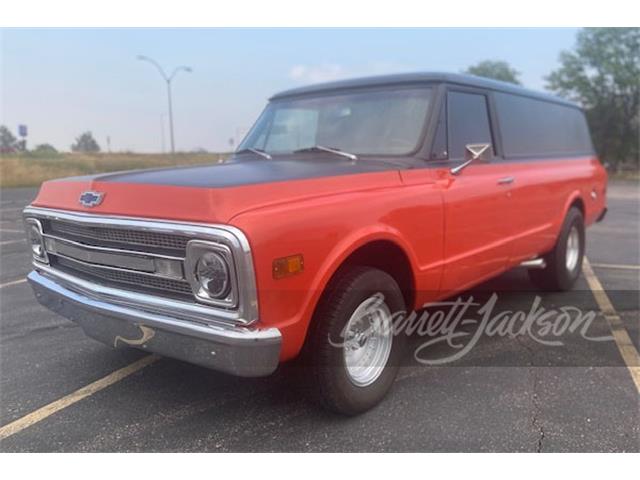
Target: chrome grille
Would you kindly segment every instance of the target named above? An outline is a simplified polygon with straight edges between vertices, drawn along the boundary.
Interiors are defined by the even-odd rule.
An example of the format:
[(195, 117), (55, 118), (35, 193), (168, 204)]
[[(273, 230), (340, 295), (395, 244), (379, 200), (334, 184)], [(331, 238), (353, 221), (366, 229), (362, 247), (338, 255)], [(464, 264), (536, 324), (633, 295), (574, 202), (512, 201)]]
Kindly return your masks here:
[[(247, 238), (239, 229), (229, 225), (177, 222), (64, 211), (28, 206), (23, 213), (25, 220), (33, 219), (40, 222), (48, 258), (43, 262), (34, 257), (33, 264), (35, 269), (83, 295), (105, 300), (116, 305), (152, 309), (179, 319), (217, 324), (249, 325), (258, 319), (257, 293), (251, 252)], [(227, 249), (233, 287), (228, 298), (215, 302), (201, 303), (194, 294), (184, 269), (187, 246), (193, 239), (218, 245)]]
[(110, 284), (114, 283), (119, 284), (124, 283), (130, 286), (135, 290), (145, 291), (149, 289), (158, 290), (167, 293), (177, 294), (193, 298), (192, 291), (187, 281), (175, 280), (149, 275), (142, 274), (131, 271), (119, 270), (108, 268), (102, 268), (75, 261), (64, 257), (57, 257), (55, 261), (56, 266), (61, 270), (71, 274), (92, 280), (100, 280), (105, 281)]
[(94, 226), (82, 225), (64, 222), (57, 220), (50, 220), (48, 226), (51, 233), (61, 236), (68, 236), (78, 239), (89, 239), (91, 244), (98, 245), (102, 245), (106, 242), (110, 244), (118, 244), (130, 248), (135, 245), (140, 246), (174, 250), (184, 252), (186, 248), (187, 243), (190, 239), (189, 237), (149, 231), (134, 230), (121, 228), (113, 228)]
[[(47, 246), (47, 251), (54, 267), (78, 278), (109, 286), (170, 297), (178, 296), (183, 300), (195, 301), (189, 282), (184, 278), (168, 276), (154, 270), (154, 258), (170, 258), (181, 262), (186, 253), (186, 246), (191, 237), (165, 232), (73, 223), (56, 219), (49, 219), (43, 223), (44, 235), (57, 243), (57, 247), (52, 250)], [(119, 261), (115, 263), (101, 261), (101, 257), (117, 257)], [(83, 249), (87, 252), (95, 252), (90, 256), (84, 255)], [(70, 242), (71, 248), (65, 245), (65, 241)], [(139, 266), (146, 262), (145, 268)], [(182, 268), (179, 273), (183, 275)]]

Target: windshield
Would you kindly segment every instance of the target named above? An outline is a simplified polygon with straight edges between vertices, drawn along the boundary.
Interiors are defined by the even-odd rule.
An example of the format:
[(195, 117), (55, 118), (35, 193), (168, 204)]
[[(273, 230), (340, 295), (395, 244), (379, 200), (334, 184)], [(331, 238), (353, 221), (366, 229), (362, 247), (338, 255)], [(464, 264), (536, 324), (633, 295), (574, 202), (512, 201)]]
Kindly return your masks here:
[(238, 150), (254, 148), (272, 154), (285, 154), (317, 146), (327, 147), (355, 154), (390, 155), (408, 154), (417, 148), (428, 111), (430, 99), (430, 88), (396, 88), (391, 90), (361, 91), (324, 96), (287, 99), (274, 101), (269, 104), (247, 136), (239, 146)]

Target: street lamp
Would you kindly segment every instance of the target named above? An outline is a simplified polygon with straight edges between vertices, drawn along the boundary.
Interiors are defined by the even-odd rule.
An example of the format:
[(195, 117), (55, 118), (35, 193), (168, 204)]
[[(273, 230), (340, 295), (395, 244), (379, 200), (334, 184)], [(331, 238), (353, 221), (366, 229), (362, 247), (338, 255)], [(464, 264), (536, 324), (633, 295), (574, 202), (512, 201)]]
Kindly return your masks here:
[(167, 84), (168, 104), (171, 150), (173, 155), (175, 152), (173, 121), (172, 110), (172, 105), (171, 82), (178, 72), (183, 71), (190, 73), (192, 69), (186, 66), (177, 66), (170, 75), (167, 75), (164, 70), (157, 61), (149, 57), (138, 54), (137, 59), (142, 61), (146, 61), (155, 66)]

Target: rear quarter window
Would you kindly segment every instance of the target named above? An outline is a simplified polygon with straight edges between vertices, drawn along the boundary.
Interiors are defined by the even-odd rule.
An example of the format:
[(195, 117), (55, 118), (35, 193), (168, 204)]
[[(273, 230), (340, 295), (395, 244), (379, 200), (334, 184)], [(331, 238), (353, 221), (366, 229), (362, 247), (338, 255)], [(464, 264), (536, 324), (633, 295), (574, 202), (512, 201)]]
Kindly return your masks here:
[(593, 148), (586, 120), (582, 111), (576, 108), (512, 94), (496, 92), (494, 95), (500, 126), (503, 150), (505, 158), (511, 158), (541, 156), (592, 154)]

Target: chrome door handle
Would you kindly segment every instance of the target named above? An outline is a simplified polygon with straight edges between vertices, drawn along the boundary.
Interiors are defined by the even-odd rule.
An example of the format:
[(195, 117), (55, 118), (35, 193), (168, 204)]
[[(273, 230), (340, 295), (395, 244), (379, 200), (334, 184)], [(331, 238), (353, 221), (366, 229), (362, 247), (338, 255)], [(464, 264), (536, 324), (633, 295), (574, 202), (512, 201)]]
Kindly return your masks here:
[(513, 183), (515, 179), (514, 177), (502, 177), (504, 178), (500, 178), (497, 182), (498, 185), (507, 185)]

